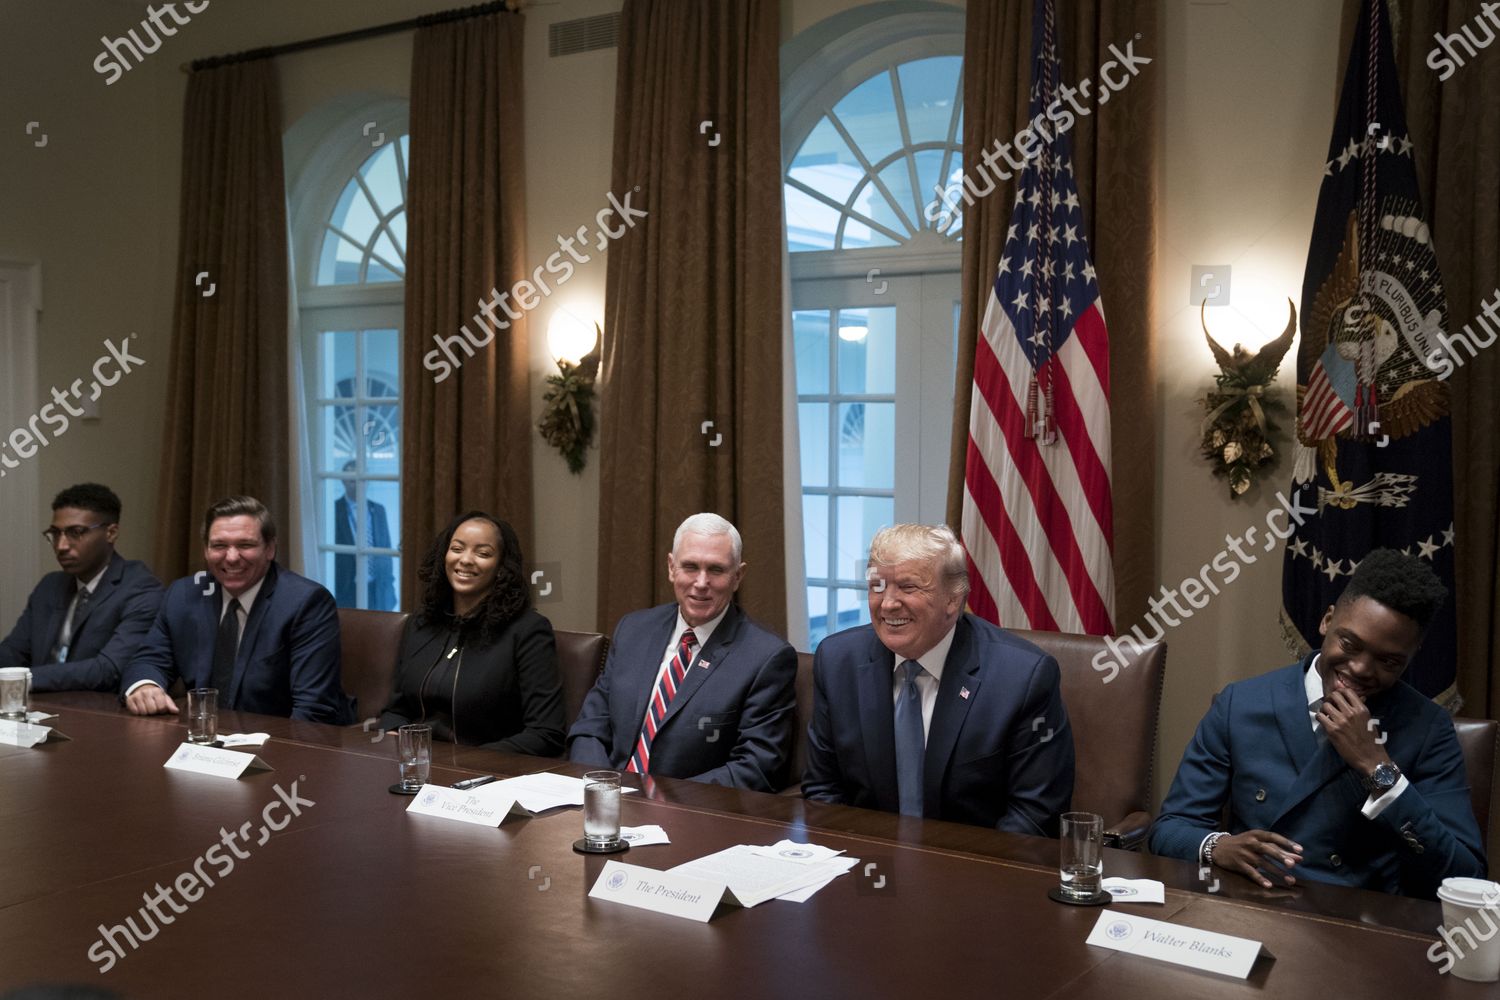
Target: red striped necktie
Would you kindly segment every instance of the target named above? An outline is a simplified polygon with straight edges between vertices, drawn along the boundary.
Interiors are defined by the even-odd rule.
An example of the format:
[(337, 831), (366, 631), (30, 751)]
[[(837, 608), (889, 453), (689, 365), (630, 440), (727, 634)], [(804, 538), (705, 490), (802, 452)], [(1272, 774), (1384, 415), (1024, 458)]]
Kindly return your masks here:
[(697, 643), (697, 636), (690, 626), (684, 630), (672, 659), (666, 670), (662, 672), (647, 708), (636, 747), (626, 770), (642, 774), (649, 773), (651, 744), (673, 698), (679, 689), (693, 658), (693, 650)]

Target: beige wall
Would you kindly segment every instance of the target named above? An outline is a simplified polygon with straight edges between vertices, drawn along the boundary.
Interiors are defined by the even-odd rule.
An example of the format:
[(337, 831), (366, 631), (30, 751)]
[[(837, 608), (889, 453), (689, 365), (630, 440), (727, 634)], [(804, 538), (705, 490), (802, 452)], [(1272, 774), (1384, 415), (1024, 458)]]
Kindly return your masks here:
[[(84, 374), (104, 337), (138, 333), (135, 350), (148, 364), (103, 396), (99, 421), (77, 424), (36, 458), (44, 497), (85, 476), (113, 483), (127, 505), (124, 546), (130, 555), (149, 555), (153, 542), (161, 411), (173, 292), (183, 60), (408, 17), (441, 6), (429, 0), (364, 0), (360, 4), (270, 0), (251, 5), (216, 2), (112, 87), (90, 68), (103, 34), (118, 35), (137, 23), (145, 5), (102, 0), (70, 0), (66, 21), (48, 3), (6, 1), (0, 45), (0, 83), (13, 133), (0, 142), (0, 259), (42, 261), (46, 306), (41, 323), (39, 393)], [(1267, 488), (1232, 503), (1195, 454), (1200, 397), (1213, 369), (1187, 298), (1191, 264), (1233, 264), (1233, 307), (1211, 311), (1210, 325), (1222, 342), (1257, 345), (1281, 330), (1286, 297), (1297, 298), (1332, 110), (1338, 5), (1297, 0), (1236, 0), (1223, 6), (1164, 3), (1163, 38), (1140, 47), (1157, 57), (1150, 77), (1163, 93), (1160, 266), (1158, 272), (1161, 427), (1158, 577), (1174, 581), (1195, 573), (1224, 546), (1224, 535), (1261, 524), (1289, 470), (1280, 468)], [(548, 23), (617, 9), (619, 0), (571, 0), (527, 13), (526, 125), (529, 258), (540, 263), (555, 246), (556, 236), (590, 220), (608, 191), (615, 55), (612, 50), (552, 59), (546, 53)], [(1159, 796), (1208, 698), (1225, 683), (1288, 661), (1276, 629), (1280, 554), (1254, 551), (1259, 560), (1207, 607), (1172, 632), (1159, 764)], [(597, 452), (578, 478), (537, 438), (535, 462), (537, 561), (562, 564), (556, 600), (542, 608), (561, 628), (593, 626), (597, 531)], [(281, 60), (286, 125), (341, 94), (406, 95), (410, 36), (398, 36)], [(605, 263), (601, 254), (535, 312), (533, 407), (539, 413), (547, 321), (558, 306), (602, 318)], [(785, 38), (858, 3), (851, 0), (786, 0), (782, 21)], [(41, 512), (11, 510), (0, 487), (0, 516), (29, 530)], [(19, 136), (26, 120), (41, 120), (49, 143), (38, 150)], [(1279, 384), (1290, 393), (1291, 364)]]

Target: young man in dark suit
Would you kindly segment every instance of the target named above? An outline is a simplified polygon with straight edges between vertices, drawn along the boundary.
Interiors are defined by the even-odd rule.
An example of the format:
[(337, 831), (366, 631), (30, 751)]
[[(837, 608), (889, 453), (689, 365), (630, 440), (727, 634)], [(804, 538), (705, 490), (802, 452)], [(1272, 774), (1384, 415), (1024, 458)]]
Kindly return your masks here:
[[(1447, 591), (1428, 565), (1417, 558), (1383, 548), (1367, 554), (1321, 623), (1322, 647), (1292, 666), (1229, 685), (1217, 696), (1189, 744), (1150, 837), (1149, 850), (1242, 875), (1266, 889), (1303, 879), (1431, 898), (1445, 876), (1486, 877), (1485, 853), (1472, 810), (1463, 757), (1449, 714), (1400, 679)], [(1221, 819), (1228, 804), (1227, 830)]]
[(805, 798), (997, 828), (1004, 831), (1048, 837), (1058, 835), (1060, 814), (1070, 805), (1074, 779), (1074, 750), (1067, 714), (1060, 696), (1060, 668), (1050, 655), (962, 609), (969, 589), (963, 548), (947, 526), (900, 524), (879, 531), (870, 544), (868, 601), (872, 623), (829, 635), (818, 647), (814, 662), (814, 704), (802, 790)]
[(615, 630), (603, 672), (588, 696), (568, 736), (569, 758), (581, 763), (762, 791), (778, 791), (787, 781), (787, 767), (795, 709), (796, 654), (789, 644), (756, 624), (731, 601), (744, 573), (739, 532), (721, 516), (703, 513), (688, 518), (678, 527), (667, 566), (678, 602), (626, 615)]
[(162, 597), (162, 586), (144, 562), (124, 559), (115, 550), (122, 504), (111, 489), (93, 482), (66, 488), (54, 498), (52, 525), (44, 532), (61, 569), (43, 577), (29, 597), (26, 607), (10, 634), (0, 644), (0, 667), (30, 667), (34, 691), (117, 690), (120, 674), (147, 633), (157, 613)]
[(255, 498), (239, 496), (216, 502), (205, 515), (203, 534), (210, 581), (201, 582), (202, 576), (180, 578), (169, 587), (153, 626), (123, 675), (120, 689), (128, 710), (136, 714), (168, 714), (179, 710), (166, 691), (179, 676), (189, 688), (216, 687), (221, 708), (335, 724), (354, 722), (353, 702), (342, 691), (340, 680), (340, 636), (335, 599), (322, 585), (276, 565), (276, 527), (268, 510)]

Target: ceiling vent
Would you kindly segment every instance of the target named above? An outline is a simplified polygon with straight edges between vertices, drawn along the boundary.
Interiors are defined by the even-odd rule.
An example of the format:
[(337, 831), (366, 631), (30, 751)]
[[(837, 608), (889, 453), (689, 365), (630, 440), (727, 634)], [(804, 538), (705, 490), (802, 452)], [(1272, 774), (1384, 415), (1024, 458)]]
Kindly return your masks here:
[(555, 57), (617, 47), (621, 16), (620, 11), (601, 15), (554, 23), (549, 26), (549, 55)]

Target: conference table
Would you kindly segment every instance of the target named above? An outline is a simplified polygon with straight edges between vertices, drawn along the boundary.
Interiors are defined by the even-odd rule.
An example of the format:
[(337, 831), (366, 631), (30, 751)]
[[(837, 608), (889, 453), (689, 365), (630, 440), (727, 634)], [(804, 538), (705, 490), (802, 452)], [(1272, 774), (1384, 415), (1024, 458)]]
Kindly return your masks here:
[[(1092, 998), (1372, 996), (1493, 997), (1496, 988), (1443, 976), (1428, 956), (1441, 917), (1438, 903), (1322, 885), (1264, 892), (1242, 879), (1201, 880), (1196, 864), (1106, 849), (1105, 874), (1155, 878), (1166, 885), (1165, 904), (1113, 904), (1121, 912), (1257, 940), (1268, 950), (1243, 981), (1084, 943), (1102, 910), (1061, 905), (1046, 898), (1057, 879), (1055, 841), (682, 781), (625, 776), (641, 790), (622, 796), (622, 824), (662, 826), (672, 841), (609, 857), (660, 870), (739, 844), (817, 843), (861, 860), (803, 904), (776, 899), (748, 909), (723, 904), (706, 924), (587, 897), (607, 858), (573, 852), (582, 824), (578, 807), (483, 827), (405, 812), (411, 799), (387, 793), (397, 776), (394, 734), (222, 711), (219, 732), (269, 732), (258, 754), (271, 768), (235, 780), (164, 769), (187, 733), (178, 717), (131, 718), (110, 694), (70, 693), (33, 698), (67, 740), (0, 750), (0, 991), (30, 984), (80, 984), (127, 997), (384, 996), (415, 995), (623, 998), (695, 995), (722, 997), (943, 997)], [(143, 897), (170, 887), (230, 831), (246, 830), (235, 864), (178, 911), (163, 905), (153, 936), (108, 950), (103, 932), (133, 917), (145, 936)], [(434, 743), (431, 781), (446, 785), (477, 774), (583, 773), (570, 762)], [(263, 829), (269, 804), (292, 797), (302, 804), (278, 809), (279, 833)]]

